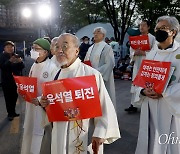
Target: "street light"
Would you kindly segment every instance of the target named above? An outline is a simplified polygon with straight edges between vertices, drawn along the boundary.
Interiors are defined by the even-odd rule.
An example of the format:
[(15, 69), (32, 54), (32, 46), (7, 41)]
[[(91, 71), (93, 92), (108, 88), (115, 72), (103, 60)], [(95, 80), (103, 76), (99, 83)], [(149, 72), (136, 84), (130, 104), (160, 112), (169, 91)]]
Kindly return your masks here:
[(24, 8), (22, 11), (22, 15), (26, 18), (30, 18), (32, 14), (31, 10), (28, 8)]
[[(22, 8), (22, 15), (26, 18), (30, 18), (31, 16), (35, 17), (33, 16), (37, 13), (39, 17), (39, 20), (37, 20), (39, 24), (39, 34), (41, 38), (41, 28), (43, 23), (46, 22), (51, 22), (51, 18), (50, 20), (51, 14), (51, 6), (48, 2), (47, 4), (43, 3), (30, 3), (30, 4), (39, 6), (37, 7), (32, 8), (34, 7), (27, 8), (26, 6), (23, 10)], [(27, 2), (26, 5), (28, 4)]]
[[(22, 10), (22, 15), (26, 18), (30, 18), (32, 14), (32, 11), (28, 8), (27, 7)], [(24, 57), (25, 57), (26, 43), (27, 42), (23, 41), (23, 47)], [(25, 61), (25, 58), (24, 59)]]
[(46, 19), (50, 18), (51, 14), (51, 9), (49, 5), (44, 4), (42, 5), (38, 8), (38, 13), (40, 18), (45, 19)]
[[(37, 7), (32, 8), (34, 7), (27, 8), (29, 7), (24, 7), (21, 11), (23, 12), (21, 12), (23, 17), (25, 17), (27, 19), (31, 17), (33, 14), (33, 17), (35, 13), (38, 13), (40, 26), (39, 29), (39, 34), (41, 38), (41, 29), (42, 23), (43, 21), (41, 20), (46, 20), (50, 18), (51, 16), (51, 6), (49, 4), (35, 3), (37, 2), (33, 3), (35, 2), (31, 3), (20, 3), (23, 5), (27, 6), (27, 4), (34, 5), (34, 6), (37, 5), (39, 6), (36, 11), (34, 8), (35, 8)], [(25, 54), (26, 42), (24, 41), (23, 40), (24, 52), (24, 56)]]

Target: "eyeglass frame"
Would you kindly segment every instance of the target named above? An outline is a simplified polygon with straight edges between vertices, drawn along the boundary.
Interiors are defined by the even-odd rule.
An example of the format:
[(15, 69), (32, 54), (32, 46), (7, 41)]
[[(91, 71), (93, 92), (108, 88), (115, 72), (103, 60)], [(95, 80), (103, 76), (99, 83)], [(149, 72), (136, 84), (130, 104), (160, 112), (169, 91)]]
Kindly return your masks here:
[(56, 53), (59, 49), (59, 48), (64, 52), (66, 52), (69, 47), (68, 43), (63, 43), (63, 46), (62, 44), (60, 48), (58, 45), (59, 44), (55, 44), (54, 49)]
[(37, 48), (32, 46), (31, 49), (32, 49), (36, 51), (46, 51), (42, 48)]
[(166, 26), (164, 25), (158, 28), (156, 26), (154, 29), (155, 32), (159, 30), (165, 31), (166, 30), (174, 31), (172, 30), (174, 29), (171, 30), (169, 26)]

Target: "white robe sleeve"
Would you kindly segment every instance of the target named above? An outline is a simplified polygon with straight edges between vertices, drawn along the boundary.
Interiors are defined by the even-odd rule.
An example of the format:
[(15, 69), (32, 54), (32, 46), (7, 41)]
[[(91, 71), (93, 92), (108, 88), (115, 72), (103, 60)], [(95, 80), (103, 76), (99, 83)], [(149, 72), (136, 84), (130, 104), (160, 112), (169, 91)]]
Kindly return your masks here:
[(131, 47), (130, 48), (130, 56), (131, 62), (134, 61), (135, 61), (135, 57), (134, 54), (135, 50)]
[(166, 89), (165, 93), (163, 93), (163, 98), (168, 105), (169, 105), (170, 109), (170, 110), (174, 116), (179, 116), (180, 118), (180, 83), (175, 83), (177, 84), (174, 84), (170, 86)]
[(104, 53), (106, 54), (102, 56), (105, 58), (105, 62), (104, 65), (101, 66), (96, 69), (101, 73), (101, 74), (104, 80), (104, 81), (108, 81), (111, 75), (113, 69), (115, 65), (114, 56), (114, 52), (113, 54), (112, 48), (109, 48), (107, 52)]
[(141, 87), (135, 87), (135, 95), (134, 102), (136, 103), (138, 102), (143, 98), (145, 97), (141, 95), (140, 92), (143, 88)]
[(99, 90), (100, 99), (102, 110), (102, 116), (100, 117), (95, 118), (95, 127), (93, 135), (93, 137), (97, 137), (102, 138), (106, 140), (105, 143), (108, 144), (109, 144), (115, 141), (119, 138), (120, 138), (120, 133), (118, 124), (117, 117), (114, 107), (108, 93), (106, 89), (101, 75), (99, 73), (99, 77), (96, 76), (96, 78)]

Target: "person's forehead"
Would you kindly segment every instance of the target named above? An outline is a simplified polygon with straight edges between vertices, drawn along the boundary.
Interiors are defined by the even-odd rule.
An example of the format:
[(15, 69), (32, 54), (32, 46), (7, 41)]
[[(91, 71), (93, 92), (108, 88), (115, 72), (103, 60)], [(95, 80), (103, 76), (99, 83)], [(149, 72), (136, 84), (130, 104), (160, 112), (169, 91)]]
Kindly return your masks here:
[(6, 48), (10, 48), (15, 47), (13, 45), (9, 44), (8, 44), (4, 47)]
[(140, 23), (140, 26), (144, 26), (148, 24), (147, 23), (143, 21), (143, 22)]
[(167, 26), (168, 28), (170, 26), (168, 22), (169, 21), (163, 20), (162, 20), (158, 22), (156, 26), (157, 27)]
[(102, 33), (101, 30), (102, 29), (97, 29), (93, 32), (96, 33)]
[(57, 42), (58, 44), (61, 43), (59, 44), (63, 43), (70, 44), (73, 42), (73, 38), (71, 36), (67, 35), (62, 35), (64, 36), (60, 36)]
[(43, 48), (37, 44), (33, 44), (33, 47), (38, 48)]
[(56, 45), (57, 41), (55, 41), (51, 43), (50, 46), (51, 47)]

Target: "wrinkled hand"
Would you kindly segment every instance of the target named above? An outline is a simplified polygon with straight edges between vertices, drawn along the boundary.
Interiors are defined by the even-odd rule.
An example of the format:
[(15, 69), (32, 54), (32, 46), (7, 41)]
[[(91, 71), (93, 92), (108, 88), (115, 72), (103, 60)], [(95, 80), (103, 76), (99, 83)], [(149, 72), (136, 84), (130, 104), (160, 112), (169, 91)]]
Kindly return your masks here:
[(92, 144), (93, 154), (98, 154), (99, 148), (100, 145), (105, 142), (105, 139), (100, 138), (96, 137), (92, 137)]
[(47, 107), (49, 104), (50, 103), (46, 96), (42, 96), (40, 102), (41, 106), (43, 107)]
[(161, 95), (163, 94), (159, 94), (155, 92), (152, 88), (145, 88), (143, 91), (146, 96), (153, 99), (158, 99), (164, 96)]
[(31, 101), (31, 103), (37, 106), (39, 105), (39, 100), (37, 98), (33, 98)]
[(137, 56), (145, 56), (146, 54), (144, 53), (146, 52), (139, 49), (138, 49), (136, 50), (135, 51), (134, 55)]

